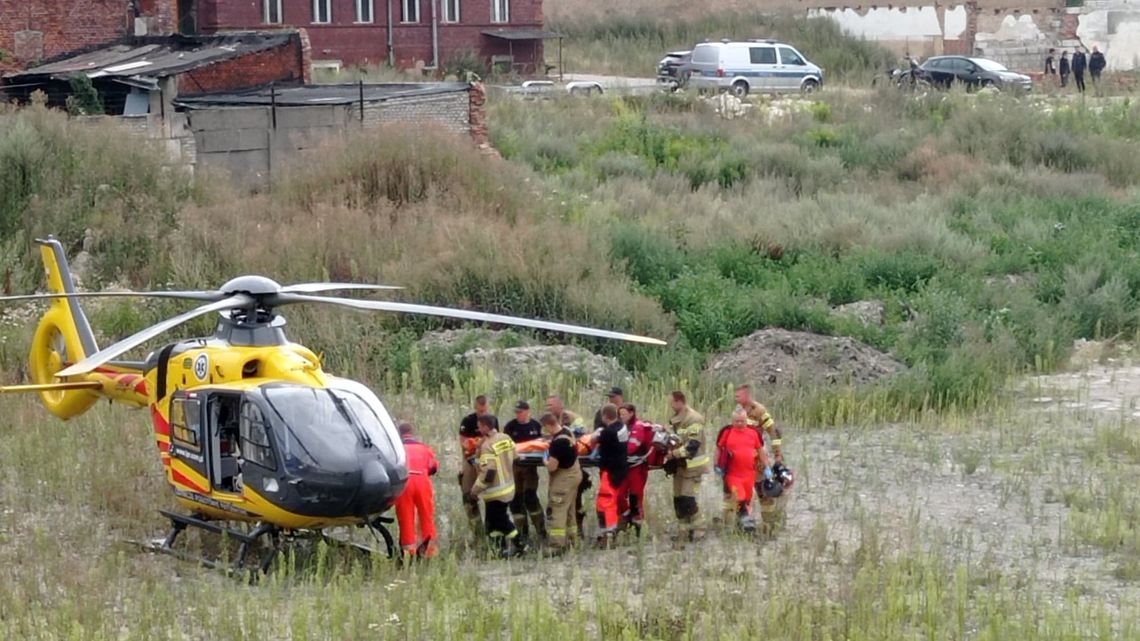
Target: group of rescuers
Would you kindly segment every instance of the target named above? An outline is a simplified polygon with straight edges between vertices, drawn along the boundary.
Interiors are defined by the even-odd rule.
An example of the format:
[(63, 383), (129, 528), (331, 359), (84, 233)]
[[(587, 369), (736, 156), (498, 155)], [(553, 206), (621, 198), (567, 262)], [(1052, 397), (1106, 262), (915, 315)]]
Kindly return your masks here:
[[(715, 460), (706, 442), (705, 419), (688, 405), (684, 392), (674, 391), (669, 398), (672, 411), (668, 428), (655, 428), (638, 417), (636, 407), (624, 401), (621, 388), (610, 388), (607, 403), (596, 412), (591, 431), (582, 417), (566, 409), (558, 395), (546, 398), (546, 412), (536, 421), (526, 400), (515, 404), (515, 417), (501, 428), (484, 395), (476, 397), (473, 412), (462, 419), (459, 429), (462, 463), (458, 478), (467, 519), (477, 536), (489, 535), (494, 552), (509, 557), (529, 547), (530, 529), (557, 554), (577, 543), (585, 517), (583, 494), (592, 486), (579, 458), (588, 454), (599, 469), (596, 508), (598, 521), (597, 546), (609, 547), (619, 531), (632, 527), (639, 535), (645, 518), (645, 491), (651, 463), (662, 466), (672, 478), (673, 506), (680, 530), (675, 535), (679, 541), (696, 541), (705, 535), (697, 497), (703, 477), (713, 468), (721, 481), (725, 500), (725, 523), (751, 533), (758, 528), (753, 512), (754, 496), (761, 505), (761, 525), (768, 529), (783, 516), (774, 498), (794, 481), (792, 474), (783, 464), (780, 430), (764, 406), (752, 399), (748, 385), (737, 386), (732, 421), (717, 434)], [(398, 427), (405, 447), (409, 476), (405, 490), (395, 503), (401, 547), (405, 556), (432, 557), (438, 552), (431, 478), (440, 468), (432, 448), (418, 440), (410, 422)], [(539, 466), (548, 471), (548, 501), (544, 510), (539, 497)], [(524, 463), (519, 451), (531, 452), (530, 465)], [(776, 480), (779, 491), (766, 492)]]

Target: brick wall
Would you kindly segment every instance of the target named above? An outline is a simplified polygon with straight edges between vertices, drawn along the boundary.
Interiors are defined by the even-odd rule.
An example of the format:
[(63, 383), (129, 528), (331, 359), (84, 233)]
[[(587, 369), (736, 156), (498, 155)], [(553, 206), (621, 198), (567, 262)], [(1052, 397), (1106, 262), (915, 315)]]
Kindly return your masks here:
[[(134, 33), (134, 13), (131, 0), (0, 0), (0, 49), (3, 53), (4, 62), (0, 63), (10, 68), (18, 68), (79, 49), (105, 43)], [(140, 13), (148, 24), (148, 30), (152, 35), (174, 32), (177, 15), (177, 0), (138, 0)]]
[(178, 78), (178, 94), (195, 94), (243, 89), (275, 82), (302, 82), (307, 78), (308, 70), (304, 62), (302, 35), (298, 34), (287, 43), (281, 46), (223, 61), (180, 74)]
[[(466, 134), (470, 131), (469, 101), (467, 92), (456, 92), (431, 96), (398, 98), (365, 105), (362, 127), (371, 129), (396, 123), (442, 129), (456, 133)], [(359, 107), (354, 106), (351, 117), (359, 120)]]
[[(328, 24), (312, 24), (312, 0), (282, 0), (283, 27), (306, 28), (311, 39), (313, 59), (336, 59), (347, 65), (374, 65), (387, 63), (387, 0), (373, 0), (374, 21), (370, 24), (355, 24), (355, 0), (332, 0), (332, 21)], [(473, 49), (488, 60), (493, 55), (506, 55), (511, 48), (507, 42), (482, 35), (482, 30), (499, 27), (543, 27), (542, 0), (510, 0), (510, 22), (506, 24), (491, 24), (491, 0), (463, 0), (460, 7), (460, 21), (455, 24), (438, 24), (440, 62), (444, 63), (462, 53)], [(407, 67), (430, 64), (432, 59), (431, 0), (420, 0), (420, 22), (415, 24), (399, 23), (402, 0), (393, 0), (393, 47), (398, 66)], [(244, 29), (263, 29), (273, 27), (262, 23), (262, 0), (196, 0), (199, 28), (205, 32)], [(543, 55), (542, 43), (515, 43), (515, 60), (532, 64)], [(436, 6), (440, 8), (442, 0), (435, 0)]]

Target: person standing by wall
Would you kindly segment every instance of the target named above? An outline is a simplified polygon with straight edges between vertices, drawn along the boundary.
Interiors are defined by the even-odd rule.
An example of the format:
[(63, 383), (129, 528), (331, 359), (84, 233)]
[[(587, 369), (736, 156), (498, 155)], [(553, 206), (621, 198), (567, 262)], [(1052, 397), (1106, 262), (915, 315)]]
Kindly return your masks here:
[(1057, 70), (1056, 68), (1055, 49), (1050, 47), (1044, 62), (1044, 80), (1052, 86), (1056, 83)]
[(1086, 88), (1084, 77), (1088, 65), (1086, 55), (1082, 49), (1077, 48), (1072, 57), (1072, 71), (1075, 84), (1079, 92), (1083, 94)]
[(1102, 73), (1106, 67), (1106, 60), (1104, 54), (1100, 52), (1098, 46), (1093, 46), (1088, 65), (1089, 72), (1095, 88), (1099, 91), (1099, 84)]
[(1069, 77), (1071, 72), (1071, 66), (1067, 51), (1062, 51), (1058, 67), (1059, 67), (1060, 86), (1063, 88), (1067, 86)]

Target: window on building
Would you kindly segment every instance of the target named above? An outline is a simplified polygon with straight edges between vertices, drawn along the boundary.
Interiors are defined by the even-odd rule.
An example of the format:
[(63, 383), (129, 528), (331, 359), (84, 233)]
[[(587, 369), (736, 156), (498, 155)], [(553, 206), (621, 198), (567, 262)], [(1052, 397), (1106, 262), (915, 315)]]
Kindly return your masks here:
[(509, 22), (509, 0), (491, 0), (492, 4), (491, 18), (491, 22), (496, 23), (504, 23)]
[(374, 19), (373, 16), (373, 0), (355, 0), (355, 23), (372, 23)]
[(331, 9), (332, 0), (313, 0), (313, 13), (312, 22), (318, 24), (326, 24), (332, 22)]
[(282, 24), (282, 0), (262, 0), (263, 16), (263, 22), (267, 24)]
[(460, 0), (442, 0), (442, 21), (446, 23), (456, 23), (460, 21)]
[(408, 23), (418, 23), (420, 20), (420, 4), (419, 0), (401, 0), (401, 22)]

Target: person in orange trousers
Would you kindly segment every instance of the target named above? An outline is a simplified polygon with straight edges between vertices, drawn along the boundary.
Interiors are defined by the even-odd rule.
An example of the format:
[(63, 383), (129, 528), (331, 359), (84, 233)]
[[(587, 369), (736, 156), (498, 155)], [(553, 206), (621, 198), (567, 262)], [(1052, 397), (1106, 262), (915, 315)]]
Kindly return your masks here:
[(404, 445), (409, 476), (404, 490), (395, 503), (401, 547), (405, 556), (419, 556), (430, 558), (439, 552), (434, 511), (434, 491), (430, 477), (438, 472), (438, 463), (432, 448), (416, 439), (414, 435), (414, 427), (409, 423), (402, 423), (398, 429)]
[(749, 416), (746, 410), (737, 408), (732, 417), (732, 424), (722, 429), (717, 440), (717, 474), (722, 476), (725, 501), (725, 524), (731, 523), (735, 515), (738, 519), (738, 524), (744, 531), (755, 531), (756, 523), (752, 510), (754, 489), (759, 469), (764, 469), (765, 478), (771, 478), (772, 474), (760, 431), (751, 427), (748, 422)]
[(599, 524), (597, 543), (598, 547), (608, 547), (612, 545), (622, 518), (628, 518), (629, 510), (628, 491), (628, 454), (629, 428), (620, 421), (618, 409), (614, 404), (607, 404), (600, 410), (600, 417), (604, 426), (596, 431), (594, 439), (598, 450), (599, 480), (599, 487), (596, 499), (596, 507)]
[(628, 477), (628, 488), (630, 515), (630, 522), (639, 536), (645, 520), (645, 492), (649, 474), (648, 457), (652, 449), (653, 432), (649, 425), (639, 419), (636, 408), (633, 404), (627, 403), (619, 407), (619, 417), (629, 430), (630, 434), (627, 449), (629, 466)]

